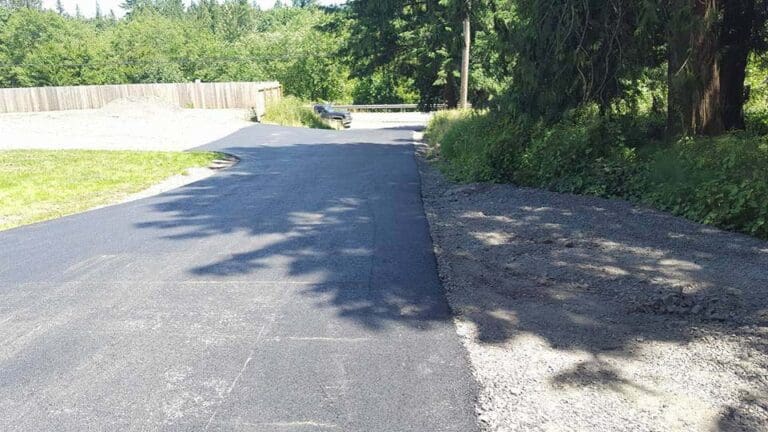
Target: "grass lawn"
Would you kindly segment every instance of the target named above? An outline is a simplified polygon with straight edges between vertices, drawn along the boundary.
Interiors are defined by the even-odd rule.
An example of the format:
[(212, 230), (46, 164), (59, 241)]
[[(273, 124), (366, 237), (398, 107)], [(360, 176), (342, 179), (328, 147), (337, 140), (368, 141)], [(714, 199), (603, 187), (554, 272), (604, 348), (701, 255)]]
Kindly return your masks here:
[(12, 150), (0, 152), (0, 230), (71, 214), (101, 205), (117, 202), (132, 193), (140, 191), (173, 175), (182, 173), (188, 168), (205, 166), (222, 155), (209, 152), (187, 153), (173, 152), (72, 150)]

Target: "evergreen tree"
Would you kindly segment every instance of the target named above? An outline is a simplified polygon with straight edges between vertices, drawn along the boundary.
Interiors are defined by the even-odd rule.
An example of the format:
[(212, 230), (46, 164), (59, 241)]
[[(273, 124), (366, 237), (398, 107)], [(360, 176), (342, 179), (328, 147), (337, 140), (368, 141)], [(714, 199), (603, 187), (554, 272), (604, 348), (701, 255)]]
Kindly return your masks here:
[(304, 8), (317, 5), (317, 0), (292, 0), (292, 6), (295, 7)]
[(746, 101), (745, 82), (748, 59), (751, 53), (766, 49), (766, 24), (768, 20), (768, 0), (712, 0), (704, 2), (693, 0), (672, 0), (666, 6), (667, 17), (668, 105), (668, 132), (675, 133), (717, 135), (732, 129), (745, 129), (743, 108)]

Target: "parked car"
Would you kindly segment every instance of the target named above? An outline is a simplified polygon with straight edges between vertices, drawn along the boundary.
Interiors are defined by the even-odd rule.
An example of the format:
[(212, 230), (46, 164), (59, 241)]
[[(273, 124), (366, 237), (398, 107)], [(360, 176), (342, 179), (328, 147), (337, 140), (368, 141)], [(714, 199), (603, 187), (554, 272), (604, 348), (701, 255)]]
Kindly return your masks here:
[(331, 104), (315, 104), (313, 110), (324, 119), (326, 119), (339, 122), (346, 128), (350, 127), (352, 120), (351, 114), (347, 111), (334, 108)]

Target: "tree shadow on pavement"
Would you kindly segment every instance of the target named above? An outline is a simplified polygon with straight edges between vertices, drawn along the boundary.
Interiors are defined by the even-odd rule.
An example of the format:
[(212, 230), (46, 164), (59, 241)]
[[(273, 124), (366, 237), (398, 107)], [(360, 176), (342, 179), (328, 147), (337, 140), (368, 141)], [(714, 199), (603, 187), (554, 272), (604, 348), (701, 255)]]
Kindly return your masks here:
[[(157, 230), (163, 238), (190, 242), (190, 247), (206, 248), (215, 252), (188, 263), (187, 273), (190, 278), (275, 282), (288, 281), (296, 284), (321, 307), (333, 308), (338, 316), (369, 329), (382, 329), (394, 325), (428, 328), (434, 322), (449, 322), (450, 312), (441, 289), (419, 191), (419, 179), (411, 146), (404, 143), (407, 135), (400, 129), (373, 131), (327, 131), (254, 125), (204, 148), (234, 154), (241, 160), (237, 165), (210, 178), (162, 195), (153, 205), (153, 218), (137, 223), (139, 228)], [(263, 144), (251, 142), (258, 139), (273, 140)]]
[[(550, 349), (564, 354), (585, 353), (591, 358), (550, 376), (549, 385), (556, 388), (597, 386), (614, 392), (655, 390), (624, 375), (611, 359), (636, 359), (652, 343), (683, 345), (705, 338), (736, 335), (738, 348), (751, 355), (765, 355), (764, 332), (768, 319), (768, 243), (740, 235), (723, 232), (621, 202), (570, 196), (519, 188), (488, 186), (455, 187), (431, 178), (432, 190), (424, 190), (430, 211), (441, 215), (434, 220), (443, 272), (455, 312), (475, 327), (479, 343), (503, 346), (523, 337), (535, 336)], [(137, 223), (140, 228), (158, 231), (164, 238), (191, 242), (190, 247), (207, 248), (216, 252), (189, 262), (189, 278), (297, 283), (316, 308), (324, 308), (364, 329), (383, 331), (402, 325), (423, 330), (452, 319), (440, 285), (420, 193), (420, 179), (408, 138), (402, 130), (360, 131), (316, 131), (259, 126), (259, 136), (250, 127), (204, 148), (238, 155), (241, 163), (218, 175), (158, 197), (153, 206), (153, 218)], [(722, 368), (733, 369), (733, 352), (726, 357), (706, 359)], [(751, 366), (736, 373), (755, 374), (764, 366)], [(756, 386), (760, 398), (768, 389), (764, 381)]]

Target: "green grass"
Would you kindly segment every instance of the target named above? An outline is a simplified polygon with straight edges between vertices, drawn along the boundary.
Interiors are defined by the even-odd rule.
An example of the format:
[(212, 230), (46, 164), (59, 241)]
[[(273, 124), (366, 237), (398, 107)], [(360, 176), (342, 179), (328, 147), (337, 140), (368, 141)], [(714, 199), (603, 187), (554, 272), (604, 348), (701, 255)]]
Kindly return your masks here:
[(443, 139), (446, 133), (459, 121), (472, 115), (474, 111), (467, 109), (452, 109), (450, 110), (444, 110), (435, 112), (431, 117), (424, 135), (424, 139), (430, 144), (437, 147)]
[(291, 96), (286, 96), (276, 103), (270, 105), (267, 109), (262, 119), (264, 123), (274, 124), (286, 126), (305, 127), (320, 129), (334, 129), (331, 125), (324, 120), (309, 107), (307, 102)]
[(13, 150), (0, 152), (0, 230), (59, 217), (102, 205), (117, 202), (132, 193), (140, 191), (173, 175), (183, 173), (187, 168), (205, 166), (222, 155), (209, 152), (187, 153), (171, 152), (70, 150)]

